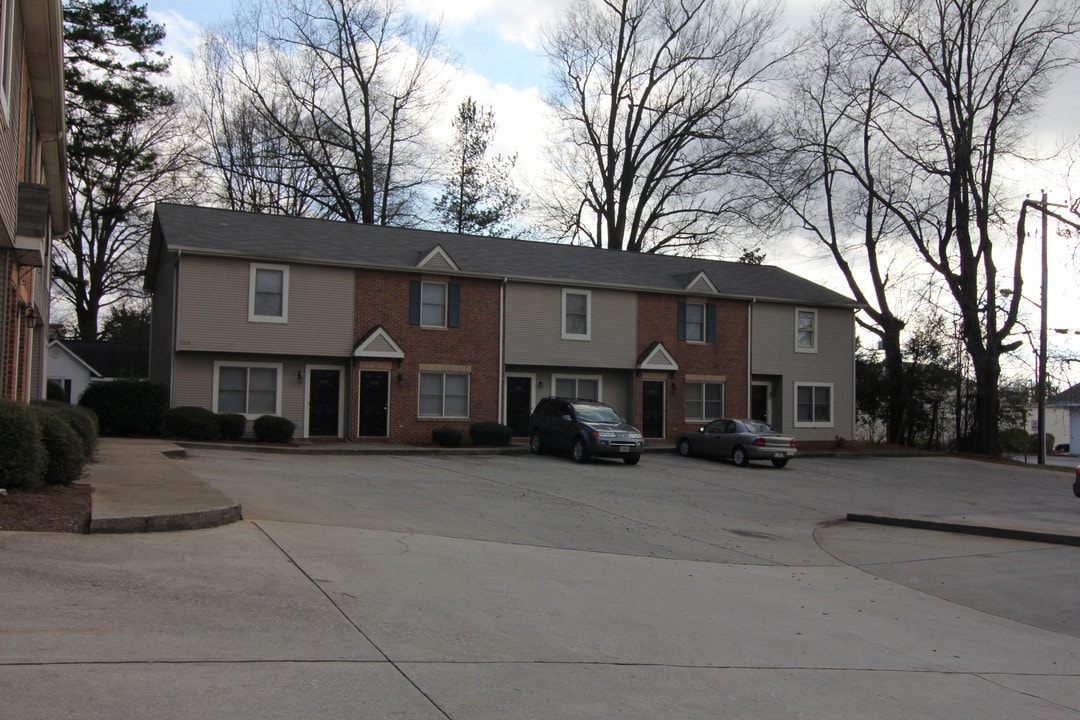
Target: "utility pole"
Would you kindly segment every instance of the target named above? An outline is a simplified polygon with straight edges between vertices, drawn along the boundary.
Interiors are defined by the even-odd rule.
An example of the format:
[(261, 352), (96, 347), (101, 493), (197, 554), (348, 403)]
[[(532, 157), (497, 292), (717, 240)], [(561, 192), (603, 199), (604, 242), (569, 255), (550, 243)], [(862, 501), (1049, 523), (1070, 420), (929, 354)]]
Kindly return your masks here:
[(1042, 190), (1041, 203), (1042, 218), (1041, 235), (1041, 290), (1040, 313), (1040, 331), (1037, 387), (1038, 397), (1037, 412), (1038, 434), (1038, 444), (1037, 461), (1039, 465), (1046, 465), (1046, 415), (1047, 355), (1048, 289), (1047, 231), (1048, 221), (1047, 213), (1048, 207), (1046, 190)]

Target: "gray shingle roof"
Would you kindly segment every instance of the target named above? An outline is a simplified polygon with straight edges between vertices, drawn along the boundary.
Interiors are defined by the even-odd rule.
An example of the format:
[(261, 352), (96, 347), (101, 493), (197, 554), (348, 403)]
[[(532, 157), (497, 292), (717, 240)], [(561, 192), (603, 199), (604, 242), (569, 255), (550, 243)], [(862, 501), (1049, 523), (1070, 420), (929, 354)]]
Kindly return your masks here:
[(1071, 407), (1080, 406), (1080, 383), (1058, 394), (1048, 398), (1047, 405), (1058, 407)]
[(777, 267), (670, 256), (607, 251), (595, 248), (400, 228), (391, 228), (334, 221), (257, 214), (163, 203), (157, 205), (148, 268), (152, 268), (162, 240), (172, 250), (270, 260), (415, 271), (417, 263), (439, 245), (467, 275), (674, 292), (682, 291), (703, 270), (722, 296), (825, 306), (858, 307), (856, 301)]

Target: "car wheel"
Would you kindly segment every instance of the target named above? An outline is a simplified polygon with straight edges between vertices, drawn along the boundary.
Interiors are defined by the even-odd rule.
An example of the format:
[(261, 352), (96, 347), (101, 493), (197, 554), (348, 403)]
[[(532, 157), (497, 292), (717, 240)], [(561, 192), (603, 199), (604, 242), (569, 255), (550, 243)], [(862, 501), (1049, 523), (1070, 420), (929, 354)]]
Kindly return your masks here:
[(744, 448), (740, 446), (736, 446), (733, 451), (732, 459), (737, 466), (743, 467), (749, 464), (749, 458), (748, 454)]
[(539, 430), (533, 430), (530, 437), (530, 451), (534, 454), (540, 454), (544, 452), (544, 447), (541, 434)]
[(788, 458), (774, 458), (772, 461), (773, 466), (777, 468), (782, 468), (786, 466), (788, 462)]
[(580, 463), (586, 462), (589, 458), (588, 450), (584, 440), (579, 437), (574, 440), (572, 448), (572, 456), (574, 461)]
[(624, 462), (629, 465), (637, 465), (641, 458), (641, 454), (635, 454), (623, 458)]
[(684, 438), (679, 442), (678, 447), (678, 451), (681, 456), (686, 457), (690, 457), (692, 454), (692, 448), (689, 440)]

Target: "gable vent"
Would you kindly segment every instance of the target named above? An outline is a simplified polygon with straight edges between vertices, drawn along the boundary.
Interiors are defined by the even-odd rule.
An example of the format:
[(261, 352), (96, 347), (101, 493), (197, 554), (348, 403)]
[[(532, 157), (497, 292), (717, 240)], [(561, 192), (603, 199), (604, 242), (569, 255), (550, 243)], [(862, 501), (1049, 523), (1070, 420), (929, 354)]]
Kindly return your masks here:
[(427, 270), (446, 271), (458, 271), (460, 268), (442, 247), (438, 245), (430, 251), (417, 263), (417, 267)]

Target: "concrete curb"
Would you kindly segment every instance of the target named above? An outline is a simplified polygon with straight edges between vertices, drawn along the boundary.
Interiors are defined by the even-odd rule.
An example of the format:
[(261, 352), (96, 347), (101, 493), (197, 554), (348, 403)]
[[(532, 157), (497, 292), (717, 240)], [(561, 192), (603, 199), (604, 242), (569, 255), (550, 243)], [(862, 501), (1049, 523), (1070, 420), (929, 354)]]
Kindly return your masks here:
[(1080, 546), (1080, 535), (1027, 529), (1000, 527), (950, 521), (907, 518), (850, 513), (846, 516), (848, 521), (908, 528), (1018, 540), (1072, 546)]
[(242, 510), (239, 503), (224, 507), (181, 513), (169, 513), (147, 516), (91, 518), (89, 533), (94, 534), (111, 534), (182, 531), (187, 530), (208, 529), (240, 521), (242, 517)]

